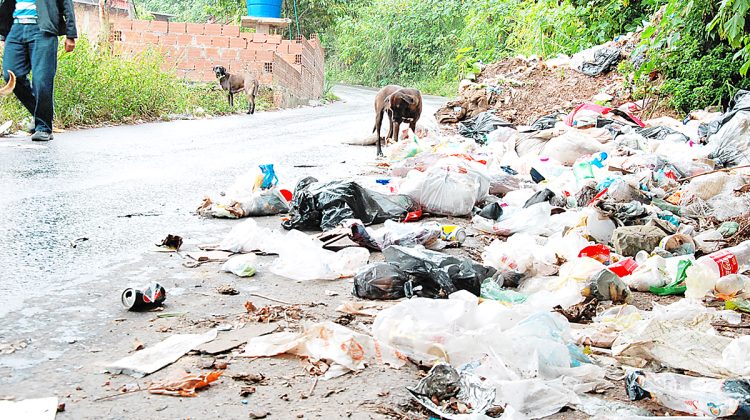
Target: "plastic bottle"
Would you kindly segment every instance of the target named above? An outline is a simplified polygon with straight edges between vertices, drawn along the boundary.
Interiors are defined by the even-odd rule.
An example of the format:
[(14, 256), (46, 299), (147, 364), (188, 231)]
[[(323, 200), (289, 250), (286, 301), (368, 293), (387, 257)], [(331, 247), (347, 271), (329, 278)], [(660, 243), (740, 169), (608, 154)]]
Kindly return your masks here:
[(706, 293), (713, 290), (719, 278), (732, 274), (740, 273), (750, 269), (750, 241), (745, 241), (736, 246), (724, 249), (699, 258), (695, 262), (686, 272), (687, 276), (686, 283), (687, 288), (686, 297), (700, 299), (704, 297)]
[(564, 172), (566, 168), (561, 165), (548, 157), (544, 156), (540, 156), (537, 162), (534, 163), (533, 168), (537, 170), (545, 179), (550, 180), (560, 176)]
[(586, 181), (595, 179), (593, 171), (591, 162), (586, 158), (581, 158), (575, 162), (573, 166), (573, 172), (576, 180), (579, 185), (583, 185)]

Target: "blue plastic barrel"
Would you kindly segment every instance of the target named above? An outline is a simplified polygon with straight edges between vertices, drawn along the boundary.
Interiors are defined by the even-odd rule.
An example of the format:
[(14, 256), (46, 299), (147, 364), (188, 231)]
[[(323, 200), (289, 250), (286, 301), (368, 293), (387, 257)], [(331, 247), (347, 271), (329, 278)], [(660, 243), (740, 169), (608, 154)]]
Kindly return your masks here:
[(248, 16), (253, 17), (276, 18), (281, 18), (281, 12), (282, 0), (246, 0), (248, 12)]

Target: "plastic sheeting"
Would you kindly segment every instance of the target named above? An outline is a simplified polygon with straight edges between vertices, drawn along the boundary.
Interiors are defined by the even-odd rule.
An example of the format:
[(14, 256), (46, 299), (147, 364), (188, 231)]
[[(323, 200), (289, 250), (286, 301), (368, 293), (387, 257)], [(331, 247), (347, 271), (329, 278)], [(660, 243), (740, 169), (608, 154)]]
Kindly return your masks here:
[(381, 223), (387, 220), (394, 220), (403, 219), (408, 213), (418, 209), (417, 205), (410, 197), (403, 195), (386, 195), (367, 189), (352, 181), (334, 181), (320, 184), (315, 178), (309, 177), (300, 181), (295, 189), (289, 220), (283, 221), (282, 226), (286, 229), (319, 230), (329, 230), (335, 228), (343, 221), (347, 219), (359, 219), (366, 225)]

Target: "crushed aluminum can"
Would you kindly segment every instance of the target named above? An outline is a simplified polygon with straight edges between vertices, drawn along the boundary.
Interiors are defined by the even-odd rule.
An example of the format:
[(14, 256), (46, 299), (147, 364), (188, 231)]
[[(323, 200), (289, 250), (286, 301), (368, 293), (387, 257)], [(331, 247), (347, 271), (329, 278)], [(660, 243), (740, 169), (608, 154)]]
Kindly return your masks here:
[(455, 242), (462, 243), (466, 240), (467, 235), (464, 229), (456, 225), (444, 225), (440, 227), (442, 232), (441, 239), (448, 242)]
[(122, 294), (121, 299), (123, 306), (127, 309), (133, 311), (143, 310), (153, 308), (162, 305), (166, 298), (166, 291), (159, 283), (154, 283), (141, 290), (132, 288), (125, 289)]

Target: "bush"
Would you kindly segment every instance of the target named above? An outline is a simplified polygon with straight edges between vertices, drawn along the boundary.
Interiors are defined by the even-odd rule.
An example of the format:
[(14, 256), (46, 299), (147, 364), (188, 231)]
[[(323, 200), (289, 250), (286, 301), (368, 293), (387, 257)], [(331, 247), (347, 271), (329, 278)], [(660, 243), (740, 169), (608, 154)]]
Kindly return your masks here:
[[(95, 47), (84, 38), (78, 40), (76, 48), (72, 53), (63, 53), (62, 46), (59, 55), (57, 76), (55, 82), (55, 125), (59, 127), (86, 126), (107, 123), (120, 123), (165, 118), (172, 114), (191, 114), (199, 107), (209, 114), (224, 114), (247, 108), (245, 95), (237, 95), (234, 110), (228, 106), (225, 93), (217, 90), (216, 84), (192, 84), (179, 79), (174, 71), (163, 70), (164, 58), (155, 51), (149, 51), (131, 58), (112, 55)], [(29, 115), (12, 95), (3, 99), (0, 108), (0, 121), (11, 120), (17, 122)], [(268, 107), (267, 100), (260, 100), (256, 109), (261, 110)]]

